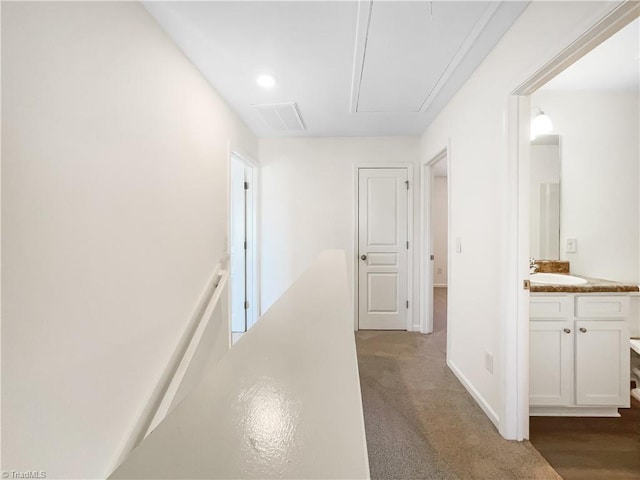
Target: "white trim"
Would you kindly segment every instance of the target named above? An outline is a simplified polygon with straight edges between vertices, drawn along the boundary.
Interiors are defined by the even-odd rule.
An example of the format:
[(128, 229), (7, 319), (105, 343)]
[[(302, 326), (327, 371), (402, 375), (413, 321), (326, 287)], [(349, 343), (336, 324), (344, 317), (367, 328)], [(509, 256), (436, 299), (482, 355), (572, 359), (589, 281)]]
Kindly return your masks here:
[(621, 416), (617, 407), (565, 407), (543, 406), (531, 406), (531, 416), (539, 416), (543, 417), (547, 416), (578, 417), (619, 417)]
[(518, 96), (529, 95), (545, 84), (550, 80), (633, 20), (640, 14), (640, 3), (635, 0), (616, 1), (604, 2), (599, 12), (578, 26), (573, 32), (569, 32), (569, 37), (572, 41), (540, 67), (533, 66), (534, 70), (529, 74), (522, 77), (523, 81), (510, 94)]
[[(447, 189), (448, 193), (447, 198), (447, 215), (448, 213), (447, 240), (448, 244), (447, 251), (447, 279), (448, 285), (451, 281), (452, 275), (452, 259), (455, 245), (453, 243), (453, 210), (452, 205), (454, 178), (453, 171), (453, 154), (452, 150), (451, 139), (448, 137), (447, 144)], [(447, 321), (446, 358), (449, 363), (451, 356), (453, 339), (454, 335), (452, 325), (447, 316)], [(451, 311), (450, 305), (451, 299), (451, 295), (447, 295), (447, 312)]]
[(505, 438), (520, 440), (528, 438), (529, 430), (529, 410), (528, 387), (529, 361), (528, 351), (529, 337), (529, 294), (521, 289), (522, 280), (528, 277), (528, 239), (529, 235), (528, 214), (524, 208), (528, 203), (528, 152), (529, 139), (526, 131), (529, 120), (528, 111), (525, 115), (529, 95), (554, 76), (590, 51), (640, 14), (640, 2), (624, 1), (605, 4), (592, 18), (577, 27), (575, 31), (569, 32), (567, 45), (545, 63), (540, 66), (534, 64), (532, 72), (524, 77), (522, 82), (509, 94), (505, 110), (507, 134), (507, 175), (503, 194), (508, 208), (505, 219), (505, 246), (508, 253), (503, 277), (505, 284), (504, 310), (501, 320), (500, 359), (501, 413), (500, 432)]
[(353, 204), (352, 218), (353, 234), (353, 256), (352, 260), (353, 264), (353, 292), (352, 292), (354, 331), (359, 331), (359, 300), (358, 258), (359, 245), (358, 244), (358, 214), (359, 202), (358, 198), (359, 186), (359, 167), (356, 163), (354, 167), (354, 183), (352, 204)]
[(473, 385), (462, 373), (454, 363), (448, 359), (447, 361), (447, 365), (461, 383), (466, 389), (497, 429), (499, 427), (498, 414), (493, 410), (489, 404)]
[[(502, 200), (506, 207), (502, 223), (504, 227), (503, 236), (505, 243), (503, 247), (507, 258), (502, 273), (504, 283), (503, 312), (500, 318), (499, 355), (503, 360), (499, 364), (498, 372), (500, 391), (500, 420), (499, 431), (504, 438), (516, 440), (528, 439), (529, 396), (528, 389), (529, 301), (528, 290), (524, 290), (523, 281), (528, 278), (529, 232), (529, 187), (528, 154), (530, 146), (529, 129), (529, 97), (515, 97), (511, 96), (506, 107), (508, 118), (517, 118), (518, 123), (507, 123), (507, 149), (504, 185)], [(515, 421), (520, 417), (527, 418), (526, 422)]]
[(357, 114), (357, 105), (359, 94), (362, 70), (364, 62), (364, 55), (366, 47), (370, 17), (371, 7), (370, 5), (372, 0), (358, 0), (358, 9), (356, 25), (356, 30), (353, 59), (351, 89), (349, 111), (351, 115)]
[(425, 113), (435, 99), (465, 58), (477, 40), (484, 31), (491, 20), (497, 11), (501, 4), (500, 2), (493, 2), (488, 5), (486, 9), (471, 30), (446, 68), (442, 73), (436, 84), (423, 102), (419, 109), (419, 113)]
[(414, 252), (413, 226), (414, 220), (413, 199), (415, 192), (414, 164), (409, 162), (394, 162), (390, 163), (356, 163), (354, 166), (354, 192), (353, 205), (354, 205), (352, 222), (353, 230), (353, 267), (353, 284), (354, 288), (353, 293), (354, 330), (359, 330), (358, 313), (359, 278), (358, 271), (359, 266), (358, 257), (358, 227), (359, 169), (366, 169), (376, 168), (385, 169), (407, 169), (407, 177), (410, 183), (409, 189), (407, 211), (407, 238), (409, 242), (409, 248), (407, 254), (407, 295), (410, 307), (407, 310), (407, 316), (406, 327), (407, 331), (418, 331), (420, 327), (413, 324), (413, 312), (415, 308), (413, 297), (413, 274)]
[(407, 297), (410, 303), (410, 308), (408, 309), (407, 326), (407, 331), (418, 331), (413, 324), (414, 317), (413, 313), (416, 309), (413, 292), (414, 284), (413, 280), (414, 274), (414, 270), (413, 266), (415, 262), (414, 251), (415, 253), (414, 222), (414, 197), (416, 190), (416, 183), (414, 175), (414, 163), (407, 163), (407, 178), (411, 182), (408, 190), (407, 237), (410, 247), (407, 254), (408, 264), (408, 268), (407, 273), (408, 277), (407, 286)]

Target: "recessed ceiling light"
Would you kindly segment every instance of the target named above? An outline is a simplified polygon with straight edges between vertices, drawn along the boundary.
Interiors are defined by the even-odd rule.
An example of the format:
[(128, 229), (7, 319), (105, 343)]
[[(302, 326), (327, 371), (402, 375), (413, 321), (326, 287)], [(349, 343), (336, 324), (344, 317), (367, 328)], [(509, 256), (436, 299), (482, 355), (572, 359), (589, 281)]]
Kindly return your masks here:
[(256, 80), (258, 84), (259, 85), (265, 88), (271, 88), (275, 85), (276, 81), (275, 77), (269, 74), (262, 74), (258, 76)]

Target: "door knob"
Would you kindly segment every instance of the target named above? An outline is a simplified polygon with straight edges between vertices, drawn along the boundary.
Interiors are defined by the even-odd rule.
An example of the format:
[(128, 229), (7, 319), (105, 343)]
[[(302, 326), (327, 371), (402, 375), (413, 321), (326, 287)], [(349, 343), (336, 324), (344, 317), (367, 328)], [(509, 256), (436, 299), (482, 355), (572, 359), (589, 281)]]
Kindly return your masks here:
[(579, 332), (586, 333), (587, 331), (587, 329), (583, 327), (582, 326), (579, 330), (581, 331)]
[(564, 333), (568, 333), (567, 334), (571, 333), (571, 330), (569, 328), (565, 328), (563, 329)]
[(367, 256), (363, 254), (363, 255), (360, 256), (361, 260), (363, 260), (363, 261), (367, 259)]

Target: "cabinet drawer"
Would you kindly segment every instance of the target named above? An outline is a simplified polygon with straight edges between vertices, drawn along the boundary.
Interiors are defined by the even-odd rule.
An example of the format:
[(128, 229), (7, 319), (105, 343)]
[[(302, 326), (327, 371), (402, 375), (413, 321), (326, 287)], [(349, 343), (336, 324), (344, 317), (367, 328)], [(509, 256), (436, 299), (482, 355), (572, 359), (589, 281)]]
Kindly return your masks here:
[(569, 318), (573, 316), (572, 306), (572, 301), (571, 297), (565, 296), (549, 296), (533, 297), (530, 297), (530, 319), (535, 320), (559, 320)]
[(595, 295), (593, 296), (576, 296), (576, 317), (583, 318), (624, 318), (628, 315), (629, 309), (629, 296), (605, 296)]

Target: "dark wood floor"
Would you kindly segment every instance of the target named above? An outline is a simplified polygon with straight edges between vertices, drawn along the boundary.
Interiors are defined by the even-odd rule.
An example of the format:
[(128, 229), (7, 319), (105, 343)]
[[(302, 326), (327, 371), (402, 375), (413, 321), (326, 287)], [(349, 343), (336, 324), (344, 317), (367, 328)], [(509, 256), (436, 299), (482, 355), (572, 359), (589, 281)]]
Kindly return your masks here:
[(620, 410), (621, 418), (581, 418), (559, 417), (530, 417), (530, 440), (533, 445), (565, 480), (615, 480), (619, 479), (630, 480), (640, 480), (640, 403), (632, 398), (632, 408)]

